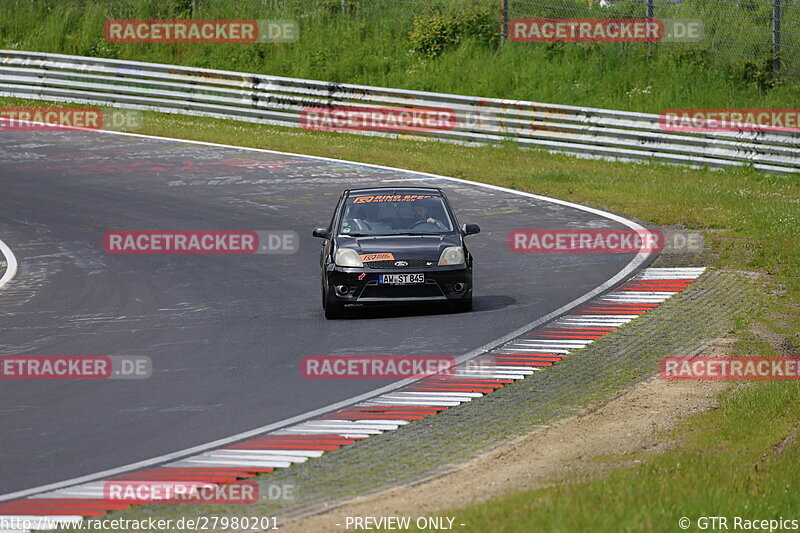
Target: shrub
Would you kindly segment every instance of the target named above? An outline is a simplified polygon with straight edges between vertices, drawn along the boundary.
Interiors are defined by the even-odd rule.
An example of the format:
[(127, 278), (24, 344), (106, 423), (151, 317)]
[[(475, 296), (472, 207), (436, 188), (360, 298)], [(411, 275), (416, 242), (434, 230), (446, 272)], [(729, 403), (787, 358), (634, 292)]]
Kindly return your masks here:
[(468, 38), (488, 46), (495, 47), (499, 44), (500, 38), (499, 23), (491, 10), (479, 8), (457, 10), (451, 15), (446, 15), (439, 12), (429, 12), (415, 17), (412, 23), (412, 29), (409, 36), (412, 51), (430, 57), (437, 57), (446, 50), (455, 47)]

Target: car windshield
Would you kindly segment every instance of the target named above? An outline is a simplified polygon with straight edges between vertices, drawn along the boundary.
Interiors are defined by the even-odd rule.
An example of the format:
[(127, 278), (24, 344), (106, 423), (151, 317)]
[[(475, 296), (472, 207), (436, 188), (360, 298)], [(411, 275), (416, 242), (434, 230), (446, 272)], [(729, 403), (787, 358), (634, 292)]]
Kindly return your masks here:
[(374, 235), (425, 234), (436, 234), (452, 232), (454, 225), (447, 209), (442, 196), (433, 194), (395, 194), (391, 195), (372, 195), (352, 196), (347, 199), (344, 209), (339, 230), (340, 234), (357, 236)]

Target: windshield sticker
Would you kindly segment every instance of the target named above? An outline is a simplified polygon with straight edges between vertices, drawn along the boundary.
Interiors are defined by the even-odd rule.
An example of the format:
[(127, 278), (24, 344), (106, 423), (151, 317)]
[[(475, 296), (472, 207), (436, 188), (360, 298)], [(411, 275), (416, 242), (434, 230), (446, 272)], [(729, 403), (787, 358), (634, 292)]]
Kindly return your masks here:
[(413, 202), (421, 199), (436, 198), (441, 197), (438, 195), (378, 195), (376, 196), (360, 196), (355, 198), (353, 203), (364, 203), (387, 202)]

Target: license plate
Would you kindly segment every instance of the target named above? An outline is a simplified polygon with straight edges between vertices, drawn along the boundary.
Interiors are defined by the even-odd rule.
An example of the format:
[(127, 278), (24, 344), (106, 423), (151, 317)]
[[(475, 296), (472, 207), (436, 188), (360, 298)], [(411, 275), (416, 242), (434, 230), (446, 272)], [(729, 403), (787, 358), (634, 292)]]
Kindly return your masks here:
[(400, 285), (411, 284), (420, 284), (425, 282), (424, 274), (387, 274), (385, 275), (380, 275), (379, 283), (384, 284)]

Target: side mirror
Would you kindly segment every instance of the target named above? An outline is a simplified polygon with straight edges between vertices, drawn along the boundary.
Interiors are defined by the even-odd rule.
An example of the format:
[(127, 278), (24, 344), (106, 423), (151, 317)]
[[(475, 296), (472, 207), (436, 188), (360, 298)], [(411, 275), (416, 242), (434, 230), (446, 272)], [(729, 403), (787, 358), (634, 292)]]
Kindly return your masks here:
[(329, 237), (329, 233), (327, 228), (323, 227), (318, 227), (313, 230), (312, 235), (315, 237), (327, 239)]
[(465, 237), (466, 236), (480, 233), (480, 229), (479, 225), (475, 224), (464, 224), (462, 227), (462, 231)]

